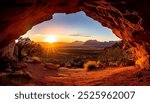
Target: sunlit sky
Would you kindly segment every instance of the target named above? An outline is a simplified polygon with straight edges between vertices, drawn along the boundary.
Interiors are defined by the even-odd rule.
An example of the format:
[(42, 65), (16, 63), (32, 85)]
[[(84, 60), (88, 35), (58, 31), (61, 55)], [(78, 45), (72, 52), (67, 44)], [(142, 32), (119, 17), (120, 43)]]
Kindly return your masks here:
[(23, 37), (28, 37), (32, 40), (34, 41), (41, 42), (45, 41), (45, 39), (50, 38), (55, 38), (57, 42), (72, 42), (77, 40), (80, 41), (92, 40), (105, 41), (112, 41), (121, 40), (113, 34), (111, 30), (107, 28), (102, 26), (100, 23), (85, 15), (85, 13), (81, 11), (81, 12), (74, 13), (72, 14), (56, 13), (53, 15), (53, 19), (52, 19), (48, 21), (43, 22), (35, 26), (24, 35)]

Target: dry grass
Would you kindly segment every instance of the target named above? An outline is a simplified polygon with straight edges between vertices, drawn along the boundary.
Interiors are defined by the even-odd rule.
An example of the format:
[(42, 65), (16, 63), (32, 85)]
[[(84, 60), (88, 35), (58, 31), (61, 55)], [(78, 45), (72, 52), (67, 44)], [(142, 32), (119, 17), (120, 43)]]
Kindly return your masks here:
[(87, 71), (92, 71), (97, 69), (97, 62), (95, 61), (88, 61), (88, 62), (84, 64), (84, 69)]

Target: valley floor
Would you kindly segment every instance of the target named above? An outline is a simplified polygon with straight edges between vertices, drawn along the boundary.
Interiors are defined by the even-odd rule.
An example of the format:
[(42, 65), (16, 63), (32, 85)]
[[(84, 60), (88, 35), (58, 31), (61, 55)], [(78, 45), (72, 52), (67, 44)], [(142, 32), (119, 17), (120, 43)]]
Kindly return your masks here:
[(106, 69), (93, 71), (88, 72), (82, 69), (76, 69), (60, 68), (58, 72), (55, 70), (51, 70), (45, 69), (43, 65), (39, 64), (29, 64), (27, 69), (26, 70), (31, 73), (33, 79), (32, 79), (31, 83), (26, 84), (24, 85), (31, 86), (37, 85), (40, 86), (137, 86), (150, 85), (150, 71), (147, 71), (135, 68), (134, 66), (126, 67), (107, 68)]

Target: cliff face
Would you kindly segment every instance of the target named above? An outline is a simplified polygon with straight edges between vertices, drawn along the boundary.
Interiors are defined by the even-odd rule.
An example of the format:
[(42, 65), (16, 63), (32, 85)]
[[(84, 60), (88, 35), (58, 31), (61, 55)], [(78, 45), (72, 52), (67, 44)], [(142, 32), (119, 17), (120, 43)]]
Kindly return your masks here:
[(149, 14), (150, 9), (149, 4), (150, 6), (150, 1), (146, 0), (0, 0), (0, 32), (1, 30), (0, 37), (0, 47), (2, 52), (3, 48), (21, 35), (25, 33), (35, 25), (42, 22), (46, 20), (50, 20), (51, 19), (53, 14), (56, 13), (74, 13), (79, 11), (83, 11), (87, 14), (86, 15), (102, 23), (102, 25), (107, 27), (111, 29), (117, 36), (126, 41), (134, 48), (137, 59), (138, 59), (136, 63), (140, 65), (141, 69), (142, 68), (150, 69), (150, 56), (149, 58), (150, 52), (150, 25), (149, 27), (150, 21), (150, 12)]

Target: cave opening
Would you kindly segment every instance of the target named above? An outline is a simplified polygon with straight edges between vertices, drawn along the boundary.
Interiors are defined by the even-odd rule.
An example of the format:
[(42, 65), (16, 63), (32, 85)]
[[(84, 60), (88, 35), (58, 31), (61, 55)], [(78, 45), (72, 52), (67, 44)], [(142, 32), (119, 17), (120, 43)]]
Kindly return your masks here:
[[(59, 13), (55, 13), (52, 20), (46, 21), (35, 26), (25, 34), (18, 39), (16, 41), (17, 49), (15, 49), (15, 57), (20, 61), (30, 62), (30, 68), (33, 67), (36, 68), (34, 63), (32, 67), (32, 65), (31, 62), (36, 63), (43, 63), (41, 64), (45, 66), (42, 68), (49, 69), (59, 69), (59, 71), (63, 70), (64, 69), (88, 70), (98, 69), (110, 67), (117, 67), (131, 65), (135, 64), (133, 62), (129, 64), (129, 60), (131, 62), (132, 57), (130, 57), (131, 55), (130, 47), (128, 46), (126, 42), (122, 41), (115, 35), (113, 33), (109, 28), (104, 27), (98, 22), (87, 16), (86, 15), (83, 11), (78, 12), (70, 14)], [(21, 50), (23, 51), (20, 50), (21, 53), (17, 52), (23, 46), (25, 47)], [(21, 44), (25, 42), (25, 46), (20, 44)]]
[[(138, 78), (133, 78), (137, 81), (149, 75), (142, 73), (144, 76), (139, 75), (135, 76), (135, 74), (140, 70), (150, 70), (150, 50), (149, 43), (150, 45), (149, 36), (149, 21), (147, 13), (149, 10), (149, 5), (146, 0), (141, 3), (140, 2), (137, 6), (137, 2), (133, 1), (134, 2), (127, 1), (121, 2), (123, 1), (105, 0), (70, 0), (68, 1), (64, 0), (60, 0), (52, 2), (49, 0), (27, 0), (29, 1), (21, 0), (14, 0), (10, 2), (7, 0), (3, 0), (0, 4), (1, 9), (0, 12), (1, 13), (0, 18), (1, 18), (0, 23), (1, 36), (0, 37), (0, 71), (6, 70), (6, 72), (0, 74), (1, 78), (0, 78), (1, 85), (7, 77), (10, 82), (13, 82), (14, 78), (18, 77), (26, 77), (35, 79), (34, 76), (32, 77), (26, 72), (18, 70), (23, 66), (26, 67), (26, 63), (21, 65), (16, 63), (16, 61), (13, 61), (14, 59), (13, 53), (14, 49), (14, 41), (20, 36), (24, 34), (34, 26), (44, 21), (52, 19), (52, 15), (55, 13), (64, 13), (69, 14), (74, 13), (80, 11), (84, 11), (86, 15), (101, 23), (102, 25), (111, 29), (115, 35), (127, 42), (132, 48), (134, 52), (136, 60), (136, 66), (132, 68), (119, 69), (119, 70), (124, 70), (129, 73), (124, 73), (125, 77), (130, 74), (134, 77), (140, 77)], [(59, 40), (56, 36), (57, 33), (53, 33), (47, 38), (45, 35), (44, 39), (41, 35), (36, 39), (42, 39), (50, 44)], [(116, 84), (114, 81), (117, 77), (113, 78), (112, 75), (107, 81), (112, 79), (113, 83), (109, 85), (123, 84), (122, 83), (123, 80), (131, 84), (132, 80), (127, 81), (127, 78), (122, 79), (118, 76), (121, 81), (120, 84), (118, 80)], [(119, 49), (114, 47), (115, 49), (112, 53), (110, 49), (104, 49), (107, 50), (105, 57), (108, 57), (107, 51), (109, 55), (120, 54), (120, 52), (115, 52)], [(80, 32), (78, 35), (75, 31), (70, 39), (67, 39), (68, 41), (79, 37)], [(46, 68), (44, 73), (42, 70), (38, 73), (33, 71), (33, 75), (41, 72), (46, 75)], [(106, 72), (101, 72), (97, 75), (103, 74), (107, 75), (111, 72), (104, 73)], [(32, 39), (30, 36), (31, 40), (27, 37), (26, 40), (32, 43)], [(11, 67), (16, 69), (10, 71), (10, 64), (14, 66)], [(38, 58), (34, 58), (35, 61), (39, 63)], [(87, 30), (93, 30), (91, 22), (91, 27)], [(39, 78), (39, 80), (45, 78), (43, 77), (37, 78), (37, 82)], [(86, 36), (87, 33), (83, 33), (82, 36)], [(70, 85), (76, 85), (74, 84), (81, 85), (81, 84), (76, 83)], [(68, 31), (70, 28), (72, 26), (68, 26)], [(54, 78), (51, 82), (55, 82)], [(9, 85), (8, 81), (5, 85)], [(139, 85), (142, 83), (138, 82), (137, 84)], [(127, 46), (124, 46), (125, 51)], [(115, 73), (119, 72), (116, 69)], [(102, 77), (97, 77), (97, 80)], [(77, 81), (72, 79), (75, 83)], [(42, 82), (40, 80), (37, 84)], [(100, 81), (99, 84), (94, 85), (101, 85)], [(102, 55), (100, 58), (104, 58)], [(110, 60), (114, 60), (112, 57)], [(89, 79), (88, 75), (87, 78), (84, 79)], [(104, 84), (105, 80), (102, 80)], [(48, 85), (52, 85), (50, 82)], [(54, 31), (59, 31), (58, 29)], [(32, 35), (33, 38), (36, 37)], [(92, 36), (94, 35), (96, 34), (92, 34)], [(133, 83), (135, 85), (137, 83)], [(76, 19), (80, 20), (79, 18)], [(44, 34), (47, 35), (47, 33)], [(16, 64), (16, 66), (13, 65)], [(79, 78), (81, 74), (80, 73)], [(127, 85), (127, 83), (124, 84)], [(138, 8), (143, 8), (141, 9)], [(54, 55), (49, 55), (52, 56)], [(62, 85), (64, 84), (59, 84)]]
[[(44, 22), (35, 26), (25, 34), (22, 36), (20, 37), (25, 38), (30, 38), (30, 40), (35, 42), (37, 43), (41, 43), (41, 44), (46, 42), (52, 44), (43, 48), (47, 49), (45, 53), (43, 53), (50, 56), (53, 55), (58, 55), (57, 52), (58, 51), (59, 53), (60, 45), (62, 48), (62, 44), (64, 46), (72, 47), (70, 46), (80, 47), (81, 45), (82, 49), (84, 46), (87, 46), (86, 48), (88, 48), (88, 46), (99, 48), (108, 47), (115, 43), (116, 42), (121, 40), (113, 34), (111, 30), (105, 27), (104, 27), (98, 22), (87, 16), (86, 15), (83, 11), (75, 13), (66, 15), (67, 14), (60, 13), (56, 13), (53, 15), (53, 19)], [(89, 52), (85, 53), (88, 54), (88, 53)], [(49, 54), (47, 53), (50, 52)]]

